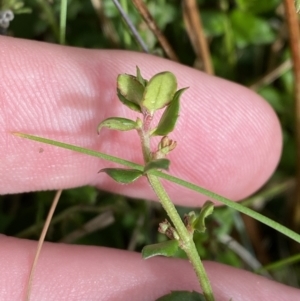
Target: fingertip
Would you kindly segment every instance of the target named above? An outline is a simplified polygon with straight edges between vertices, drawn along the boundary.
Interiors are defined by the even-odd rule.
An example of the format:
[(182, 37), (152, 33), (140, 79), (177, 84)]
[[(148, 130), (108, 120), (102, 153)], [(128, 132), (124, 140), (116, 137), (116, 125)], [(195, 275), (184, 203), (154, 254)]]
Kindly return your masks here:
[[(199, 284), (190, 263), (186, 260), (157, 257), (146, 260), (141, 259), (141, 254), (130, 252), (99, 247), (44, 243), (33, 279), (31, 300), (93, 300), (120, 301), (125, 299), (135, 301), (143, 300), (152, 301), (163, 295), (175, 290), (199, 291)], [(300, 296), (300, 290), (289, 287), (251, 273), (217, 263), (206, 262), (204, 263), (216, 300), (227, 301), (231, 298), (235, 301), (247, 301), (258, 300), (262, 301), (277, 300), (285, 301), (292, 300), (298, 300)], [(1, 247), (0, 252), (0, 279), (2, 284), (0, 288), (0, 300), (20, 301), (24, 299), (29, 274), (29, 270), (33, 260), (37, 243), (8, 237), (0, 236)]]
[[(4, 109), (3, 117), (0, 121), (3, 144), (1, 149), (5, 157), (1, 168), (6, 177), (0, 184), (0, 193), (8, 193), (46, 189), (68, 188), (88, 184), (92, 184), (108, 190), (140, 198), (156, 198), (144, 179), (131, 186), (121, 186), (104, 177), (98, 175), (99, 170), (112, 164), (94, 158), (46, 145), (42, 154), (37, 154), (37, 143), (13, 137), (8, 132), (23, 132), (50, 138), (114, 155), (135, 162), (142, 163), (140, 142), (135, 134), (103, 131), (99, 137), (96, 133), (97, 125), (105, 118), (113, 116), (136, 118), (136, 114), (123, 107), (117, 98), (115, 90), (117, 75), (121, 73), (135, 74), (136, 64), (140, 67), (143, 76), (148, 79), (156, 73), (168, 70), (174, 73), (178, 79), (178, 87), (190, 87), (183, 95), (181, 102), (182, 107), (177, 128), (169, 136), (177, 141), (178, 146), (171, 154), (171, 174), (187, 180), (230, 198), (239, 199), (246, 197), (261, 187), (274, 171), (281, 153), (281, 136), (280, 125), (274, 112), (266, 102), (250, 90), (225, 80), (205, 74), (194, 69), (157, 57), (140, 53), (121, 51), (105, 51), (78, 49), (15, 39), (1, 38), (0, 42), (6, 45), (3, 49), (6, 58), (12, 58), (5, 61), (11, 72), (4, 74), (2, 89), (6, 91), (1, 101)], [(200, 206), (206, 198), (171, 184), (166, 184), (174, 201), (179, 204)], [(9, 62), (14, 62), (14, 68), (18, 65), (18, 72), (9, 66)]]

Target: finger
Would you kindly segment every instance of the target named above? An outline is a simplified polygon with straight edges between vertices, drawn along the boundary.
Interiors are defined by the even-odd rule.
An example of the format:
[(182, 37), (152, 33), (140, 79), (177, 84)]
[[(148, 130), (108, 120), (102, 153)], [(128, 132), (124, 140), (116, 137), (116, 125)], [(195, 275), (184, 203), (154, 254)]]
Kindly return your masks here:
[[(135, 65), (139, 66), (144, 77), (148, 78), (160, 71), (169, 70), (177, 76), (179, 87), (190, 87), (182, 98), (182, 107), (177, 129), (170, 136), (178, 141), (178, 146), (171, 154), (171, 173), (233, 199), (241, 199), (254, 192), (269, 178), (277, 164), (281, 150), (281, 136), (279, 123), (273, 111), (268, 104), (252, 92), (238, 85), (200, 72), (158, 57), (132, 52), (87, 50), (1, 37), (1, 70), (0, 103), (2, 110), (0, 122), (1, 155), (1, 170), (0, 193), (13, 193), (33, 190), (67, 188), (88, 184), (97, 185), (108, 190), (136, 197), (155, 198), (144, 178), (131, 185), (119, 185), (98, 172), (103, 167), (113, 166), (111, 163), (84, 155), (11, 136), (12, 131), (29, 133), (101, 151), (132, 161), (142, 163), (141, 147), (136, 132), (121, 133), (104, 129), (100, 135), (96, 136), (96, 128), (99, 122), (105, 118), (113, 116), (121, 116), (136, 119), (137, 114), (122, 106), (116, 96), (116, 76), (121, 73), (135, 73)], [(167, 187), (175, 202), (188, 205), (200, 205), (205, 198), (169, 183)]]
[[(93, 300), (118, 301), (124, 300), (139, 301), (151, 301), (174, 290), (180, 290), (199, 291), (199, 286), (189, 261), (161, 258), (154, 258), (142, 261), (141, 254), (104, 248), (45, 243), (38, 263), (33, 281), (31, 301), (38, 300), (70, 300), (74, 301)], [(274, 282), (253, 274), (216, 263), (206, 262), (205, 266), (211, 281), (216, 300), (221, 301), (226, 301), (230, 300), (239, 301), (299, 300), (300, 291)], [(0, 265), (1, 269), (0, 278), (1, 283), (0, 290), (0, 300), (24, 300), (30, 266), (35, 252), (36, 243), (25, 240), (21, 240), (0, 236), (1, 247), (0, 252)]]

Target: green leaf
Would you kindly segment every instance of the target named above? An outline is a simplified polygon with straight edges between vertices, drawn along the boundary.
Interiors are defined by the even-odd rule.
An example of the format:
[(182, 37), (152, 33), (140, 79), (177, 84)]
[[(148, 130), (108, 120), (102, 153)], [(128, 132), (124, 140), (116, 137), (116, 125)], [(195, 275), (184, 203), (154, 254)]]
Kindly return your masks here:
[(169, 294), (159, 298), (160, 299), (156, 299), (156, 301), (204, 301), (206, 300), (204, 296), (201, 294), (197, 292), (179, 291), (174, 291)]
[(256, 45), (272, 43), (276, 38), (276, 36), (273, 31), (269, 23), (265, 20), (261, 18), (255, 16), (249, 13), (237, 10), (233, 10), (233, 11), (230, 15), (231, 26), (233, 31), (234, 39), (235, 37), (237, 47), (241, 48), (245, 47), (249, 45)]
[(165, 110), (162, 116), (156, 129), (152, 134), (152, 136), (158, 135), (165, 136), (167, 135), (174, 130), (179, 114), (180, 102), (180, 98), (182, 94), (187, 88), (183, 88), (183, 89), (178, 90), (175, 94), (172, 101), (169, 105)]
[(163, 72), (157, 74), (151, 78), (146, 87), (144, 92), (143, 99), (141, 105), (152, 115), (155, 111), (160, 109), (164, 107), (171, 102), (175, 93), (177, 89), (177, 81), (175, 75), (170, 72)]
[(136, 78), (143, 86), (144, 87), (146, 86), (148, 81), (142, 77), (140, 70), (138, 66), (136, 66), (136, 74), (137, 72)]
[(147, 163), (144, 169), (144, 173), (148, 172), (149, 170), (158, 169), (169, 170), (170, 162), (168, 159), (164, 158), (160, 159), (159, 159), (151, 161)]
[(143, 97), (145, 87), (140, 83), (136, 77), (131, 75), (126, 74), (122, 74), (118, 76), (117, 81), (117, 87), (118, 97), (119, 95), (123, 96), (120, 98), (119, 96), (120, 101), (124, 103), (125, 105), (124, 98), (128, 104), (128, 102), (134, 103), (134, 104), (139, 107), (139, 105)]
[(201, 233), (204, 233), (206, 229), (205, 223), (205, 219), (210, 215), (212, 214), (214, 209), (214, 205), (213, 202), (209, 201), (206, 201), (204, 205), (202, 207), (199, 215), (193, 224), (193, 228), (197, 231)]
[(143, 248), (142, 251), (142, 257), (145, 259), (152, 258), (150, 257), (158, 256), (175, 257), (180, 250), (179, 247), (179, 242), (176, 240), (170, 240), (159, 243), (148, 245)]
[(204, 31), (207, 37), (214, 37), (219, 36), (225, 33), (227, 18), (227, 14), (224, 14), (226, 13), (215, 10), (201, 10), (201, 17), (204, 27)]
[(98, 125), (97, 129), (98, 135), (103, 126), (104, 127), (115, 130), (126, 131), (127, 131), (138, 128), (137, 127), (137, 123), (134, 121), (129, 119), (118, 117), (110, 117), (112, 118), (108, 118), (103, 121)]
[(117, 89), (117, 95), (119, 99), (122, 103), (128, 107), (133, 110), (141, 113), (142, 111), (141, 112), (141, 107), (137, 104), (133, 102), (129, 101), (122, 95), (121, 95), (119, 91)]
[(250, 0), (252, 1), (246, 0), (236, 0), (236, 2), (240, 10), (246, 11), (257, 14), (260, 13), (264, 13), (275, 9), (282, 1), (280, 0), (269, 0), (265, 1), (257, 0)]
[(143, 175), (143, 172), (139, 170), (133, 169), (112, 168), (105, 168), (103, 169), (102, 169), (98, 172), (104, 172), (117, 182), (120, 183), (124, 184), (128, 184), (133, 182), (135, 181)]

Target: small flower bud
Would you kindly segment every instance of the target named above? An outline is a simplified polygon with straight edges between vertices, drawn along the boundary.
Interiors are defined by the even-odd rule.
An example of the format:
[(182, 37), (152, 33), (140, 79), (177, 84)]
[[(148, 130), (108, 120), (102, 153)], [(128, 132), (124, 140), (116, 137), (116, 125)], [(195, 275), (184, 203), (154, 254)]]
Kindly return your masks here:
[(166, 155), (174, 149), (176, 148), (177, 142), (168, 138), (167, 136), (164, 136), (161, 140), (158, 146), (158, 150), (162, 155)]

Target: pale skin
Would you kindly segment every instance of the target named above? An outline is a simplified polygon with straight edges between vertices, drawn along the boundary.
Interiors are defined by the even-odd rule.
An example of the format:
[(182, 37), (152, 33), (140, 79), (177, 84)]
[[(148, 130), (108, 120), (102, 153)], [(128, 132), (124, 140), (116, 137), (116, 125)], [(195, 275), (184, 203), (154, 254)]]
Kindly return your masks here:
[[(9, 38), (0, 37), (0, 76), (0, 141), (0, 194), (50, 189), (69, 188), (88, 184), (133, 197), (155, 198), (144, 179), (132, 185), (121, 186), (112, 182), (106, 175), (97, 173), (100, 169), (112, 165), (105, 161), (12, 136), (11, 132), (17, 131), (41, 136), (94, 149), (140, 163), (141, 159), (140, 146), (136, 132), (121, 133), (105, 130), (97, 137), (96, 130), (98, 123), (105, 118), (113, 116), (130, 117), (135, 119), (136, 115), (120, 104), (115, 94), (116, 76), (121, 73), (134, 73), (137, 64), (140, 68), (144, 77), (148, 78), (158, 72), (168, 70), (177, 75), (179, 87), (191, 87), (182, 98), (182, 109), (177, 129), (170, 136), (178, 141), (178, 146), (170, 156), (172, 174), (205, 187), (234, 200), (242, 199), (255, 192), (272, 174), (281, 155), (282, 138), (278, 119), (268, 104), (254, 93), (240, 86), (163, 59), (143, 54), (115, 51), (86, 50)], [(150, 301), (172, 290), (200, 290), (189, 262), (174, 259), (156, 258), (144, 261), (138, 253), (88, 246), (80, 246), (45, 243), (35, 274), (31, 300), (95, 300), (116, 301), (121, 300)], [(300, 291), (249, 273), (216, 263), (206, 261), (205, 265), (217, 300), (222, 301), (279, 300), (300, 300)], [(23, 300), (30, 267), (36, 247), (36, 242), (0, 236), (0, 300)], [(168, 191), (175, 203), (185, 205), (200, 206), (206, 198), (171, 184), (165, 183)]]

